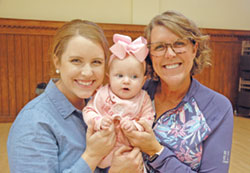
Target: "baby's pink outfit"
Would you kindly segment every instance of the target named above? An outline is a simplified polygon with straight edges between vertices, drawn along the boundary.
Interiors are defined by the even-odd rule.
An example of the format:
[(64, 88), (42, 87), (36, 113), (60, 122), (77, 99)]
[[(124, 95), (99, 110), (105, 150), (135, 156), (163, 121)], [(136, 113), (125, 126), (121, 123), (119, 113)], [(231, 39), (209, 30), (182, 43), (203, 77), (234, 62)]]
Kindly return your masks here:
[[(120, 120), (120, 122), (127, 120), (131, 120), (139, 131), (143, 131), (143, 127), (135, 121), (137, 121), (144, 119), (152, 126), (154, 119), (155, 112), (154, 111), (151, 100), (149, 96), (146, 91), (142, 90), (134, 97), (131, 99), (125, 100), (118, 97), (113, 93), (108, 84), (96, 90), (97, 92), (93, 98), (89, 101), (87, 105), (83, 110), (83, 117), (86, 123), (89, 124), (93, 118), (95, 122), (94, 130), (100, 130), (101, 121), (104, 116), (110, 116), (114, 119)], [(122, 145), (131, 146), (128, 140), (120, 128), (120, 123), (115, 124), (115, 128), (117, 140), (114, 149), (102, 160), (98, 166), (101, 168), (105, 168), (111, 165), (112, 160), (113, 156), (113, 152)]]

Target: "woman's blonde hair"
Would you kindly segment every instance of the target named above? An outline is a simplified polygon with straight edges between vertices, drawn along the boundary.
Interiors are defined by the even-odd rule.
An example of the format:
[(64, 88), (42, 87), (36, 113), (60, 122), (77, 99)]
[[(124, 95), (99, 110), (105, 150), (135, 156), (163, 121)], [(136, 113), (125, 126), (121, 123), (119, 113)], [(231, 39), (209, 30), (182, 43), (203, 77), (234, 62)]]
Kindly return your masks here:
[[(172, 11), (167, 11), (159, 15), (158, 15), (152, 19), (145, 29), (145, 37), (147, 38), (149, 45), (151, 42), (151, 33), (154, 26), (164, 26), (178, 36), (182, 38), (190, 38), (193, 42), (198, 44), (197, 52), (196, 56), (194, 60), (193, 66), (191, 70), (191, 75), (194, 75), (201, 72), (204, 68), (205, 67), (211, 65), (210, 53), (210, 49), (208, 45), (209, 36), (207, 35), (203, 35), (198, 28), (195, 23), (180, 13)], [(154, 72), (152, 66), (152, 62), (149, 55), (147, 58), (148, 66), (150, 68), (152, 68), (147, 71), (152, 71), (151, 76), (152, 76)]]
[(103, 31), (98, 25), (90, 21), (77, 19), (66, 23), (59, 29), (54, 37), (53, 43), (51, 48), (52, 58), (54, 57), (52, 56), (57, 56), (60, 60), (66, 48), (70, 39), (78, 35), (90, 40), (95, 43), (101, 45), (104, 51), (105, 55), (105, 60), (107, 61), (109, 54), (108, 43)]

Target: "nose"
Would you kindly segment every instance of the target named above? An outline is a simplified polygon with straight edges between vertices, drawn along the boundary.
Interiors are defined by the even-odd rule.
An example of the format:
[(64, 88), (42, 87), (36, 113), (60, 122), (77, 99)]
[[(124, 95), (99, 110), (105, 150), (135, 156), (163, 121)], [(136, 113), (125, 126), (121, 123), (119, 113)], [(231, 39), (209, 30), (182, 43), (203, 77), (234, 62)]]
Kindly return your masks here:
[(130, 82), (130, 78), (127, 76), (125, 76), (123, 80), (123, 83), (128, 84)]
[(89, 64), (85, 64), (82, 68), (81, 70), (81, 74), (84, 76), (91, 76), (93, 73), (91, 66)]
[(167, 58), (171, 58), (175, 56), (176, 56), (176, 54), (171, 46), (169, 46), (166, 48), (165, 57)]

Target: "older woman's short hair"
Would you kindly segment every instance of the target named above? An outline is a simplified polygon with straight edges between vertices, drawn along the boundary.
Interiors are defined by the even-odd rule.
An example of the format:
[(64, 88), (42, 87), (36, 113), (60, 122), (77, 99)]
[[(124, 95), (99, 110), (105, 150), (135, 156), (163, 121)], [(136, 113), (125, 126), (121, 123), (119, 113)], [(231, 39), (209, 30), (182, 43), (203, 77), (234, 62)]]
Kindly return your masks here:
[[(209, 36), (207, 35), (203, 35), (195, 23), (180, 13), (172, 11), (167, 11), (159, 15), (158, 15), (152, 19), (145, 29), (145, 36), (149, 42), (147, 43), (151, 43), (151, 33), (154, 26), (164, 26), (178, 36), (182, 38), (190, 38), (194, 43), (198, 43), (197, 53), (191, 70), (191, 75), (194, 75), (201, 72), (204, 68), (205, 67), (211, 65), (211, 58), (210, 60), (211, 52), (209, 46), (208, 47), (209, 41)], [(152, 63), (149, 55), (147, 58), (148, 66), (150, 68), (152, 68)], [(149, 71), (153, 72), (153, 68), (148, 70)]]

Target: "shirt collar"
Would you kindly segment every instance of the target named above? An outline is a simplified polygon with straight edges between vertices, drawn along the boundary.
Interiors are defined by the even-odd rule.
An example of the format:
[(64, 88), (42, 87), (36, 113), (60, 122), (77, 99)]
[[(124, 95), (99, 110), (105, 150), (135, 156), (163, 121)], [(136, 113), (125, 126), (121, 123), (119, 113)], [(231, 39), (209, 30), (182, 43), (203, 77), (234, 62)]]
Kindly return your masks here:
[(45, 93), (54, 105), (55, 107), (64, 119), (65, 119), (71, 115), (72, 115), (73, 112), (78, 110), (69, 102), (69, 101), (61, 91), (56, 87), (55, 83), (51, 79), (48, 84), (44, 92), (46, 92)]
[(187, 93), (184, 97), (182, 101), (183, 102), (188, 102), (191, 96), (192, 97), (197, 91), (197, 89), (198, 85), (196, 84), (198, 84), (196, 79), (195, 79), (191, 77), (191, 84), (189, 89)]

